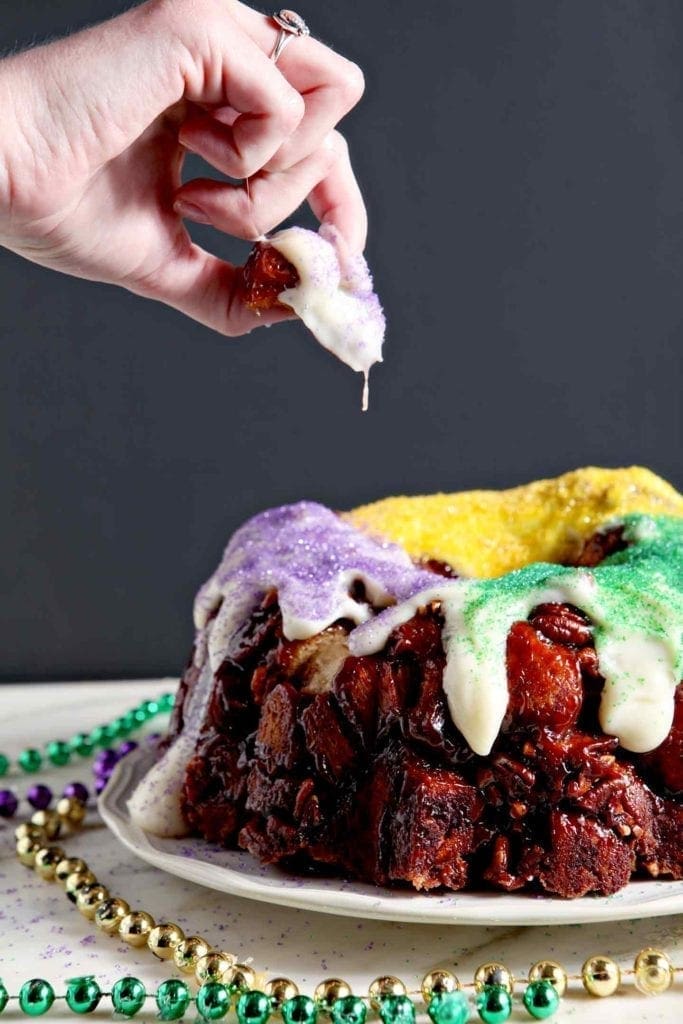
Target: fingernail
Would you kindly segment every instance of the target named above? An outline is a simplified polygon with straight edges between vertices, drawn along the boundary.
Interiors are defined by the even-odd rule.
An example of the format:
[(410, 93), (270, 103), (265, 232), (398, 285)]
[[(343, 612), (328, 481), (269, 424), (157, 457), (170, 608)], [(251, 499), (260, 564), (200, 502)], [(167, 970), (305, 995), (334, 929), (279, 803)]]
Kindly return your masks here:
[(174, 209), (181, 217), (192, 220), (193, 222), (210, 225), (212, 221), (205, 212), (199, 206), (180, 199), (174, 203)]
[(178, 138), (180, 145), (188, 151), (192, 153), (197, 153), (193, 143), (191, 139), (187, 140), (181, 131)]

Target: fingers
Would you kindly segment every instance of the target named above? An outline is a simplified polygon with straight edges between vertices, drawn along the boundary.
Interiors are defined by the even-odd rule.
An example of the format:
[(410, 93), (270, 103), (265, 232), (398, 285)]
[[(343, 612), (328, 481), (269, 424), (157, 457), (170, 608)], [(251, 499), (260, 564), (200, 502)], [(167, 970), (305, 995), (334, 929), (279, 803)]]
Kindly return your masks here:
[[(278, 61), (277, 66), (289, 81), (300, 93), (304, 94), (324, 83), (336, 88), (351, 90), (359, 98), (363, 91), (363, 76), (361, 70), (353, 63), (313, 37), (313, 36), (293, 38), (286, 47)], [(269, 58), (272, 53), (279, 35), (279, 29), (272, 18), (260, 14), (244, 4), (235, 2), (230, 9), (236, 23)]]
[(311, 192), (308, 198), (312, 210), (321, 223), (330, 224), (340, 232), (351, 253), (362, 253), (365, 247), (367, 236), (367, 212), (361, 191), (351, 165), (348, 147), (343, 137), (339, 136), (340, 144), (338, 148), (337, 156), (328, 173)]
[[(246, 238), (255, 238), (276, 226), (309, 195), (316, 215), (336, 226), (353, 252), (363, 250), (367, 228), (365, 207), (350, 164), (346, 146), (333, 128), (359, 100), (364, 88), (363, 74), (357, 66), (310, 36), (290, 40), (275, 67), (270, 57), (280, 32), (272, 20), (235, 1), (230, 6), (230, 13), (245, 45), (240, 45), (223, 94), (213, 92), (206, 80), (196, 83), (195, 92), (186, 94), (205, 109), (195, 111), (180, 131), (180, 141), (228, 176), (251, 178), (249, 191), (200, 181), (189, 184), (184, 199), (195, 206), (194, 217)], [(333, 132), (335, 160), (328, 162), (324, 144)], [(282, 103), (283, 87), (289, 99)], [(289, 171), (289, 177), (275, 177)], [(290, 94), (295, 92), (299, 106)]]
[[(300, 92), (305, 101), (305, 115), (297, 129), (284, 143), (265, 167), (270, 170), (281, 170), (293, 165), (315, 149), (362, 97), (365, 86), (363, 73), (357, 65), (314, 39), (308, 37), (291, 40), (278, 62), (278, 68), (290, 84)], [(241, 5), (236, 5), (235, 17), (255, 42), (267, 52), (272, 51), (273, 39), (277, 34), (273, 21)]]
[[(247, 127), (240, 121), (233, 126), (234, 146), (230, 133), (214, 125), (210, 115), (182, 131), (180, 138), (183, 143), (232, 177), (246, 177), (258, 170), (284, 170), (297, 164), (315, 150), (358, 101), (365, 87), (364, 76), (356, 65), (316, 40), (309, 38), (292, 39), (284, 51), (275, 69), (270, 57), (280, 31), (272, 20), (239, 3), (233, 3), (230, 8), (233, 19), (250, 45), (248, 61), (240, 73), (252, 78), (256, 72), (260, 77), (263, 60), (269, 65), (271, 80), (273, 71), (303, 99), (298, 123), (292, 124), (289, 133), (283, 133), (280, 146), (262, 163), (250, 151), (251, 137), (237, 137)], [(230, 92), (230, 103), (239, 110), (245, 110)], [(237, 151), (243, 162), (237, 163), (231, 148)], [(258, 136), (258, 122), (249, 128)], [(253, 49), (259, 50), (257, 58)]]
[(251, 179), (248, 188), (205, 179), (198, 179), (184, 185), (176, 195), (175, 210), (190, 220), (211, 224), (221, 231), (253, 241), (272, 230), (308, 198), (315, 213), (320, 219), (332, 224), (340, 231), (351, 251), (360, 252), (364, 249), (367, 220), (363, 199), (351, 167), (346, 142), (339, 133), (333, 132), (314, 153), (285, 172), (263, 172)]
[[(243, 178), (251, 176), (266, 164), (296, 129), (305, 114), (305, 101), (249, 37), (241, 33), (234, 43), (229, 66), (229, 76), (220, 73), (221, 85), (211, 81), (211, 69), (196, 71), (188, 81), (186, 96), (194, 103), (217, 104), (219, 108), (214, 114), (198, 114), (187, 120), (180, 130), (179, 139), (183, 145), (202, 156), (218, 169), (233, 177)], [(220, 109), (226, 109), (225, 124), (220, 118)]]
[(174, 206), (177, 212), (197, 221), (197, 212), (201, 211), (203, 221), (226, 233), (253, 240), (270, 231), (303, 203), (309, 194), (328, 173), (338, 154), (341, 144), (332, 136), (327, 143), (287, 172), (261, 173), (249, 180), (249, 187), (232, 185), (208, 179), (200, 179), (188, 183), (178, 191)]
[(284, 140), (278, 149), (265, 165), (264, 169), (270, 171), (286, 170), (316, 150), (344, 116), (360, 98), (360, 93), (355, 90), (355, 84), (341, 86), (322, 85), (305, 94), (305, 114), (294, 132)]

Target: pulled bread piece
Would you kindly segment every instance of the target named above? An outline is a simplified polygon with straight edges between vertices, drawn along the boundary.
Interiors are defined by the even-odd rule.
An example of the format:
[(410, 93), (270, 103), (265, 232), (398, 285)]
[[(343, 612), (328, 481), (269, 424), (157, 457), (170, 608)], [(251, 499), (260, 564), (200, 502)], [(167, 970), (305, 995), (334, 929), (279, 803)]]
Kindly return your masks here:
[(243, 270), (243, 289), (246, 306), (258, 313), (272, 308), (290, 309), (303, 321), (320, 344), (352, 369), (363, 374), (364, 382), (362, 408), (368, 408), (368, 381), (370, 368), (381, 359), (386, 325), (382, 308), (375, 292), (369, 269), (363, 255), (350, 255), (338, 232), (330, 225), (323, 225), (318, 233), (298, 227), (286, 229), (256, 243)]

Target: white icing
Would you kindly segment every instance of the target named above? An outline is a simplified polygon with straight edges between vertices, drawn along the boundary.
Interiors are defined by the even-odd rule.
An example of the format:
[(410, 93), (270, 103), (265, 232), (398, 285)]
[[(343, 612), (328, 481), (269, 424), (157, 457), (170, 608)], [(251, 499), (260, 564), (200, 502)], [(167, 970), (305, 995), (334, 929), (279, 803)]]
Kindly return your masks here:
[(181, 805), (182, 788), (187, 766), (195, 751), (197, 741), (202, 728), (213, 687), (213, 674), (208, 660), (187, 702), (183, 730), (171, 745), (141, 780), (128, 801), (128, 809), (132, 820), (140, 827), (161, 837), (180, 837), (188, 834), (189, 830), (182, 814)]
[[(392, 631), (411, 618), (420, 607), (439, 601), (444, 621), (442, 640), (446, 657), (443, 684), (451, 718), (475, 754), (489, 755), (505, 716), (509, 699), (506, 659), (507, 638), (513, 623), (526, 619), (536, 606), (547, 603), (569, 603), (583, 609), (598, 627), (605, 624), (606, 615), (593, 574), (586, 570), (549, 579), (545, 585), (508, 599), (504, 607), (471, 600), (477, 592), (478, 582), (465, 580), (445, 581), (380, 614), (350, 635), (349, 645), (352, 655), (375, 654), (384, 647)], [(625, 630), (621, 633), (597, 630), (594, 640), (601, 671), (605, 678), (598, 719), (604, 732), (618, 737), (622, 746), (636, 753), (655, 749), (668, 735), (673, 721), (675, 692), (678, 681), (676, 667), (678, 652), (671, 635), (661, 638)]]
[(182, 734), (146, 774), (134, 791), (128, 801), (128, 809), (132, 820), (142, 828), (156, 835), (166, 837), (180, 837), (188, 834), (188, 828), (182, 814), (181, 805), (182, 787), (187, 766), (194, 752), (194, 739), (188, 734)]
[(623, 747), (637, 753), (643, 753), (658, 747), (670, 733), (674, 712), (674, 695), (677, 681), (671, 669), (671, 657), (666, 643), (659, 639), (642, 634), (635, 634), (597, 644), (600, 668), (606, 680), (602, 695), (599, 718), (603, 731), (608, 734), (618, 736)]
[(300, 280), (296, 287), (283, 291), (278, 298), (293, 309), (321, 344), (352, 369), (364, 375), (363, 410), (368, 407), (368, 377), (371, 366), (380, 361), (385, 331), (385, 321), (379, 301), (373, 290), (371, 276), (363, 255), (344, 259), (336, 233), (327, 226), (317, 233), (296, 227), (284, 230), (270, 237), (267, 242), (278, 250), (296, 268)]
[[(393, 544), (377, 542), (347, 524), (322, 506), (304, 502), (264, 512), (247, 523), (231, 538), (219, 568), (200, 591), (195, 602), (196, 646), (204, 667), (186, 702), (184, 730), (135, 791), (128, 805), (134, 821), (159, 835), (185, 834), (180, 802), (184, 773), (203, 730), (215, 673), (238, 639), (241, 628), (267, 592), (276, 590), (286, 639), (308, 640), (339, 620), (348, 619), (355, 625), (348, 638), (349, 652), (356, 657), (381, 652), (393, 631), (426, 606), (437, 602), (444, 620), (442, 639), (445, 655), (443, 687), (452, 720), (476, 755), (488, 756), (500, 731), (509, 700), (506, 657), (508, 635), (513, 623), (525, 620), (538, 604), (571, 604), (583, 610), (591, 621), (595, 648), (604, 682), (598, 718), (605, 734), (617, 736), (623, 747), (639, 754), (657, 748), (667, 736), (672, 726), (676, 686), (683, 671), (683, 606), (677, 562), (670, 552), (679, 550), (677, 534), (667, 541), (667, 527), (645, 517), (629, 525), (626, 535), (636, 546), (609, 558), (594, 570), (537, 563), (494, 580), (442, 579), (413, 565), (406, 552)], [(353, 597), (356, 582), (364, 583), (367, 601)]]
[[(208, 654), (213, 671), (217, 671), (227, 654), (236, 633), (268, 591), (277, 590), (285, 637), (290, 640), (307, 640), (340, 619), (348, 619), (358, 626), (373, 614), (372, 608), (383, 608), (424, 588), (434, 577), (432, 573), (417, 568), (403, 549), (387, 542), (379, 543), (344, 522), (328, 509), (315, 503), (301, 502), (261, 513), (244, 524), (230, 540), (219, 566), (199, 592), (194, 605), (194, 626), (208, 637)], [(358, 581), (363, 582), (368, 600), (355, 600), (352, 586)]]

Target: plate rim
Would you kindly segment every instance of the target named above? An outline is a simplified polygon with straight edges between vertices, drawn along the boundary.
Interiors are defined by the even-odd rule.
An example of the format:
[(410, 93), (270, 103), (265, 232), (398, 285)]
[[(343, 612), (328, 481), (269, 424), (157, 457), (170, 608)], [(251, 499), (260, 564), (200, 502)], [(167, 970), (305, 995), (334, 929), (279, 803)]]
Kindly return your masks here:
[[(583, 897), (573, 900), (501, 892), (428, 894), (378, 889), (376, 896), (367, 884), (339, 879), (340, 889), (316, 887), (316, 878), (288, 876), (284, 871), (276, 878), (277, 884), (268, 884), (235, 868), (216, 864), (203, 859), (165, 851), (154, 846), (148, 834), (131, 820), (126, 808), (126, 800), (144, 772), (157, 759), (154, 749), (137, 748), (120, 761), (98, 801), (99, 812), (106, 825), (122, 845), (148, 863), (182, 879), (243, 898), (317, 913), (419, 924), (492, 926), (567, 925), (667, 916), (683, 912), (683, 881), (645, 880), (641, 883), (633, 883), (611, 897)], [(628, 901), (628, 889), (638, 884), (667, 889), (652, 900)], [(206, 843), (194, 837), (183, 837), (177, 843)]]

